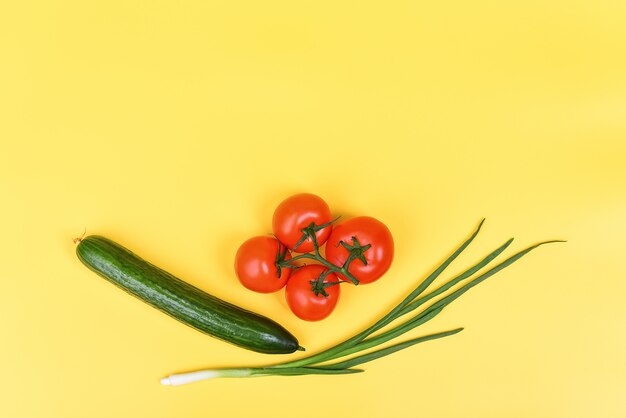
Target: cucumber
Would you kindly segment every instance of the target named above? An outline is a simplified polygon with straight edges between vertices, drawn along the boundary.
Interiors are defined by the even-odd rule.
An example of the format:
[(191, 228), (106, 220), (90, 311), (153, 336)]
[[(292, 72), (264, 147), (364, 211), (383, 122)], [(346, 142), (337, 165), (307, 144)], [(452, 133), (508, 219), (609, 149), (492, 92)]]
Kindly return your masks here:
[(76, 249), (77, 256), (87, 267), (122, 289), (176, 319), (206, 334), (241, 347), (262, 353), (277, 354), (291, 353), (297, 350), (303, 350), (294, 336), (279, 324), (268, 318), (249, 311), (215, 297), (183, 281), (139, 257), (127, 249), (111, 240), (101, 236), (89, 236), (79, 240)]

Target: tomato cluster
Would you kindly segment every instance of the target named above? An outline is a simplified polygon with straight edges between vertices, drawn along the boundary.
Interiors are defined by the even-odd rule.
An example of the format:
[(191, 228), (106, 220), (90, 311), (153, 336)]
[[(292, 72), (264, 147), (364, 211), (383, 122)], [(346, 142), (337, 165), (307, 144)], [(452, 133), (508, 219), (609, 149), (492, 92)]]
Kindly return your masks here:
[[(372, 217), (362, 216), (335, 223), (327, 203), (317, 195), (303, 193), (292, 196), (281, 202), (274, 212), (272, 222), (273, 236), (260, 236), (249, 239), (240, 246), (235, 258), (235, 271), (241, 283), (248, 289), (263, 293), (275, 292), (286, 286), (286, 296), (287, 304), (295, 315), (304, 320), (313, 321), (324, 319), (334, 310), (340, 295), (340, 283), (347, 282), (366, 284), (378, 280), (389, 268), (393, 259), (394, 243), (390, 231), (383, 223)], [(311, 260), (313, 264), (302, 265), (300, 260)]]

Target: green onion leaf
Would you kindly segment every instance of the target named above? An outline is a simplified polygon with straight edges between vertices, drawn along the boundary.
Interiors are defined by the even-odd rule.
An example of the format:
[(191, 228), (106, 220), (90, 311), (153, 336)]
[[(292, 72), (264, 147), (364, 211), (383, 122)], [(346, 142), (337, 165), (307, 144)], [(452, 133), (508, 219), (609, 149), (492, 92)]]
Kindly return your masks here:
[(344, 369), (380, 358), (409, 347), (416, 344), (453, 335), (463, 330), (463, 328), (458, 328), (453, 330), (432, 334), (410, 340), (379, 350), (343, 361), (328, 365), (320, 366), (328, 369)]
[(434, 303), (424, 310), (409, 320), (385, 332), (364, 341), (369, 343), (369, 346), (378, 345), (398, 336), (422, 324), (440, 312), (446, 306), (466, 292), (470, 289), (516, 261), (529, 252), (542, 245), (555, 242), (564, 242), (562, 241), (545, 241), (527, 248), (510, 257), (491, 269), (472, 280), (462, 287), (445, 297)]
[(349, 374), (360, 373), (364, 371), (363, 369), (354, 369), (346, 368), (336, 369), (313, 367), (278, 368), (266, 367), (267, 368), (252, 369), (252, 375), (259, 376), (279, 375), (292, 376), (315, 374), (321, 374), (325, 375), (334, 374)]

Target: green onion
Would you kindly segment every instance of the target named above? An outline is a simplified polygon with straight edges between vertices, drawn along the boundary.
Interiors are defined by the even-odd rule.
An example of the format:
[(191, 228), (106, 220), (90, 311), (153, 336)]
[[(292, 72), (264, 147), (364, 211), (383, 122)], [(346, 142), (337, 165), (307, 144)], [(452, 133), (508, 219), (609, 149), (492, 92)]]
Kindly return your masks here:
[[(171, 375), (161, 380), (163, 385), (179, 385), (217, 377), (246, 377), (280, 375), (285, 376), (320, 374), (352, 374), (364, 371), (353, 367), (383, 357), (416, 344), (457, 334), (462, 328), (423, 336), (399, 343), (371, 352), (353, 357), (348, 356), (388, 342), (434, 318), (448, 305), (470, 289), (513, 263), (534, 249), (545, 244), (564, 241), (545, 241), (526, 248), (472, 279), (456, 290), (436, 301), (420, 311), (411, 318), (378, 334), (374, 334), (399, 318), (412, 312), (432, 299), (444, 293), (456, 285), (472, 277), (497, 257), (512, 243), (513, 239), (509, 240), (474, 265), (430, 292), (420, 297), (441, 274), (469, 245), (477, 235), (483, 224), (484, 218), (469, 238), (460, 246), (401, 302), (374, 324), (350, 338), (332, 347), (310, 356), (301, 359), (263, 367), (210, 369)], [(334, 360), (340, 360), (333, 363), (328, 363)]]

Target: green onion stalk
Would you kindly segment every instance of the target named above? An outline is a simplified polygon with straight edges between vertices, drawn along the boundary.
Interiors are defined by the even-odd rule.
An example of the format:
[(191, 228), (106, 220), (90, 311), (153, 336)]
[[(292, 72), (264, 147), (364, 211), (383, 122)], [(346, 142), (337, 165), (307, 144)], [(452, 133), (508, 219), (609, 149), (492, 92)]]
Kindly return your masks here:
[[(218, 368), (169, 375), (161, 380), (161, 384), (174, 386), (219, 377), (230, 377), (234, 378), (268, 376), (329, 375), (361, 373), (363, 369), (355, 367), (420, 343), (454, 335), (464, 330), (461, 328), (425, 335), (364, 353), (363, 352), (391, 341), (436, 317), (447, 306), (472, 288), (515, 262), (536, 248), (546, 244), (565, 241), (555, 240), (540, 242), (516, 253), (488, 269), (482, 270), (510, 246), (514, 238), (508, 240), (468, 269), (427, 292), (433, 283), (442, 273), (470, 244), (477, 236), (484, 222), (484, 218), (473, 233), (455, 251), (396, 306), (372, 325), (348, 339), (318, 353), (299, 359), (262, 367)], [(309, 233), (314, 242), (315, 252), (307, 257), (316, 259), (319, 254), (314, 232), (319, 226), (311, 225)], [(345, 275), (347, 271), (347, 263), (340, 267), (335, 266), (329, 267)], [(465, 283), (453, 292), (445, 294), (449, 289), (461, 283)], [(367, 249), (356, 241), (354, 247)], [(322, 287), (319, 293), (324, 293)]]

